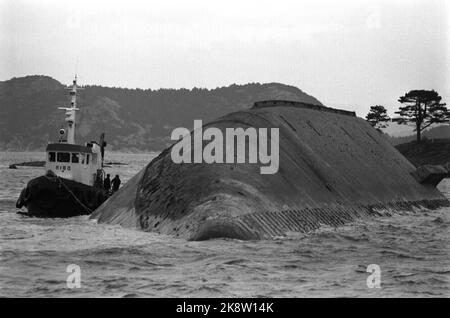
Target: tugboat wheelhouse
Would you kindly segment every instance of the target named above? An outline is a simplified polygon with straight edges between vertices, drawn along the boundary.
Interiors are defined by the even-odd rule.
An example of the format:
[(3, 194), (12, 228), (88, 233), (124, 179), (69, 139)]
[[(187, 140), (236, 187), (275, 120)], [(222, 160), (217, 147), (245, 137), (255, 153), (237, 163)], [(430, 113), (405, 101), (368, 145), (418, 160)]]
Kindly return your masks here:
[(59, 107), (59, 109), (65, 110), (67, 126), (67, 136), (64, 129), (60, 129), (60, 138), (59, 143), (49, 143), (46, 149), (47, 154), (46, 163), (46, 170), (51, 171), (60, 177), (82, 183), (90, 186), (94, 185), (98, 177), (102, 177), (101, 146), (94, 141), (88, 143), (84, 146), (75, 143), (76, 113), (77, 109), (77, 92), (79, 89), (76, 76), (72, 85), (69, 89), (70, 101), (70, 107)]
[(46, 170), (51, 170), (57, 175), (66, 179), (72, 180), (93, 186), (95, 182), (97, 175), (101, 169), (101, 148), (96, 142), (86, 143), (86, 146), (63, 143), (52, 143), (47, 145), (46, 151), (47, 155), (46, 166)]

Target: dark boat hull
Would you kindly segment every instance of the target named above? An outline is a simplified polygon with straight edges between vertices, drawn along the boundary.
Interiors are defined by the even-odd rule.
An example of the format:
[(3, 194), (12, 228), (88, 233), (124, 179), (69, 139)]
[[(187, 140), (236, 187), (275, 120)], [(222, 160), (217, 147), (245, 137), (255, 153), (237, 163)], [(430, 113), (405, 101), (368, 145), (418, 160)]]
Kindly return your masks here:
[(89, 215), (108, 198), (107, 193), (101, 189), (74, 181), (58, 177), (54, 175), (45, 175), (29, 181), (27, 185), (22, 191), (16, 205), (17, 208), (27, 207), (28, 215), (39, 217), (70, 217), (82, 215)]

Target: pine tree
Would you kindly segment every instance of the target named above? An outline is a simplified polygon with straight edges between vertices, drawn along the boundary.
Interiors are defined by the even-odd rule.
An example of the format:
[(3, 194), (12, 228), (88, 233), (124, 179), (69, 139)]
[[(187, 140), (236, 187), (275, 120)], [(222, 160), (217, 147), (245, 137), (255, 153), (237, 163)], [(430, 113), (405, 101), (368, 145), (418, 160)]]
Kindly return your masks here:
[(432, 124), (443, 123), (450, 121), (450, 112), (447, 108), (445, 103), (441, 103), (442, 98), (435, 90), (411, 90), (411, 91), (400, 97), (398, 101), (406, 106), (400, 107), (396, 114), (399, 114), (400, 117), (392, 119), (400, 124), (414, 124), (418, 143), (421, 141), (421, 132)]
[(370, 110), (366, 117), (366, 119), (369, 123), (371, 125), (375, 128), (379, 130), (383, 128), (387, 127), (387, 122), (389, 122), (391, 118), (387, 115), (387, 111), (385, 107), (381, 105), (370, 106)]

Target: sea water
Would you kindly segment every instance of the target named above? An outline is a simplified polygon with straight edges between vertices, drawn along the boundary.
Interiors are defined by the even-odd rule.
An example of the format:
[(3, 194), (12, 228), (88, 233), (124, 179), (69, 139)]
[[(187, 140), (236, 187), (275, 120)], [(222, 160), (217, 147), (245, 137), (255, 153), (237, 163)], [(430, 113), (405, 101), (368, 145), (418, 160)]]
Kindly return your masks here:
[[(419, 209), (412, 211), (398, 211), (392, 215), (364, 220), (339, 228), (324, 228), (306, 235), (299, 234), (273, 240), (251, 241), (220, 239), (198, 242), (190, 242), (168, 236), (99, 223), (85, 216), (63, 219), (50, 219), (30, 218), (17, 214), (15, 203), (22, 189), (30, 179), (42, 175), (45, 168), (21, 167), (15, 170), (8, 168), (9, 164), (26, 161), (44, 160), (44, 153), (0, 152), (0, 296), (37, 297), (311, 297), (419, 297), (450, 296), (450, 208), (442, 208), (437, 210)], [(131, 154), (109, 153), (106, 160), (127, 163), (104, 169), (112, 175), (119, 174), (123, 184), (158, 154)], [(379, 289), (368, 283), (370, 264), (380, 266)], [(66, 283), (74, 264), (79, 270), (79, 289)], [(437, 188), (450, 199), (450, 179), (445, 179)]]

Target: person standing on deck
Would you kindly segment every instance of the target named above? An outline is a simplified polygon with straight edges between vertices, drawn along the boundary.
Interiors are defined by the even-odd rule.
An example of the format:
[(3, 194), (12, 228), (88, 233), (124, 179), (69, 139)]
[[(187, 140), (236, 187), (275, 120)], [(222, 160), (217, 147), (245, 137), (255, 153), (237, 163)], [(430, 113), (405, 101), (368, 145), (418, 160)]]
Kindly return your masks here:
[(117, 174), (111, 182), (112, 184), (112, 191), (113, 193), (117, 191), (119, 189), (121, 182), (121, 181), (118, 175)]
[(107, 176), (104, 181), (103, 186), (104, 190), (109, 193), (111, 189), (111, 185), (110, 174), (107, 174)]

